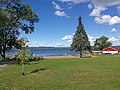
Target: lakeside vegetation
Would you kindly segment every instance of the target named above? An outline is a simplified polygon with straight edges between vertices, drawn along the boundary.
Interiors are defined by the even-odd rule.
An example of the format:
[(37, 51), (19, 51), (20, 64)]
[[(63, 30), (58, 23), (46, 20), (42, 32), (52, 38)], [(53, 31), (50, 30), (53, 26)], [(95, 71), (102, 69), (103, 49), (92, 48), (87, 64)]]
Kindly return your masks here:
[(7, 67), (2, 70), (0, 70), (0, 90), (44, 90), (119, 90), (120, 86), (120, 56), (118, 55), (104, 55), (100, 56), (92, 58), (75, 58), (55, 59), (45, 59), (38, 61), (29, 62), (25, 64), (25, 75), (23, 76), (21, 76), (21, 65), (19, 64), (14, 64)]

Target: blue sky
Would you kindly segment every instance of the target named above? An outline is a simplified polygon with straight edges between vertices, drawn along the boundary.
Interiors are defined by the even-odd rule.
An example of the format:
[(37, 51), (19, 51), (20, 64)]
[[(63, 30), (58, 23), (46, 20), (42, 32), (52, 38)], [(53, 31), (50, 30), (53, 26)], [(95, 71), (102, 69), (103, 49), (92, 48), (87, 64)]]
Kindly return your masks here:
[(35, 47), (42, 46), (57, 46), (55, 47), (62, 46), (70, 46), (74, 34), (76, 30), (76, 28), (78, 24), (78, 17), (81, 16), (82, 18), (82, 22), (84, 26), (85, 30), (88, 35), (90, 41), (92, 46), (94, 44), (94, 40), (99, 37), (104, 35), (105, 36), (109, 37), (109, 41), (113, 43), (113, 45), (120, 45), (120, 0), (28, 0), (28, 1), (33, 9), (38, 15), (40, 19), (39, 23), (35, 24), (35, 32), (31, 34), (27, 35), (26, 36), (23, 32), (20, 37), (27, 37), (29, 41), (28, 45), (31, 46), (37, 46)]

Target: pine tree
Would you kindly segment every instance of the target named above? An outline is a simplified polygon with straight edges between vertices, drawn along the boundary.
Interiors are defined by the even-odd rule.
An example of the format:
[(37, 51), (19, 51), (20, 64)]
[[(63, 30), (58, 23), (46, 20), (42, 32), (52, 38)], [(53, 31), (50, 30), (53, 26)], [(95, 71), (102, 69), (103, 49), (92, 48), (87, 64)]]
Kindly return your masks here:
[(90, 42), (86, 33), (83, 25), (81, 21), (82, 18), (80, 17), (78, 18), (79, 24), (78, 22), (77, 30), (73, 38), (73, 41), (71, 45), (71, 50), (75, 50), (80, 52), (80, 57), (82, 57), (82, 51), (87, 50), (91, 51), (89, 50), (91, 50)]

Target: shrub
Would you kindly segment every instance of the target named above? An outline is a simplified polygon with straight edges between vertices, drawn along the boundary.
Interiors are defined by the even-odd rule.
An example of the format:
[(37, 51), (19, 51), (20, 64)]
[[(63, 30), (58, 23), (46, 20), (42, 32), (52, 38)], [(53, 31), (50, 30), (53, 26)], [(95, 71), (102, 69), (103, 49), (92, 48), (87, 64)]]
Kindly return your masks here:
[(0, 55), (0, 61), (3, 59)]

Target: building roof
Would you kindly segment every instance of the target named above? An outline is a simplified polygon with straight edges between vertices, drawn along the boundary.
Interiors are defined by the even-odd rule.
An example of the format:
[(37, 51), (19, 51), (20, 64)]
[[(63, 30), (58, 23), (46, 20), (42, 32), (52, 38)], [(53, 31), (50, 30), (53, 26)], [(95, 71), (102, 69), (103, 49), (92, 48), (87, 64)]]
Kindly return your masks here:
[(108, 47), (102, 50), (103, 51), (119, 51), (120, 53), (120, 49), (114, 46), (109, 46), (111, 47)]
[(111, 46), (114, 48), (118, 50), (119, 52), (120, 50), (120, 48), (119, 47)]

